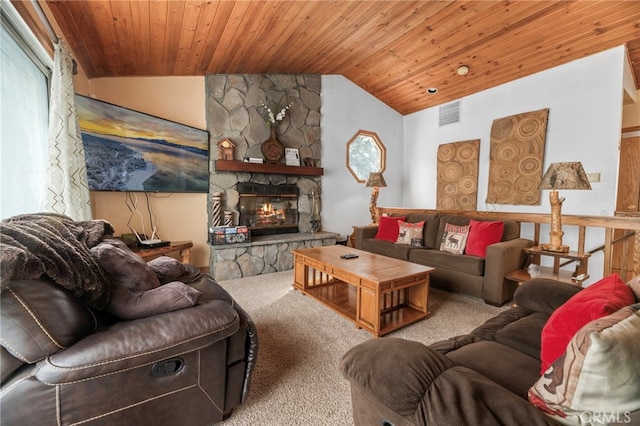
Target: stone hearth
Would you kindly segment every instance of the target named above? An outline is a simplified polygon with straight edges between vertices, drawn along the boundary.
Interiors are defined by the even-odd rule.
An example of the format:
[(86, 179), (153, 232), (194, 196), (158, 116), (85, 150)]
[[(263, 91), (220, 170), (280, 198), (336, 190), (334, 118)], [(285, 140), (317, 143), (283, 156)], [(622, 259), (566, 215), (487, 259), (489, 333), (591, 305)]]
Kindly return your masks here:
[(293, 269), (293, 257), (292, 250), (331, 245), (335, 244), (340, 235), (328, 232), (320, 232), (315, 234), (305, 233), (283, 234), (257, 237), (250, 243), (246, 243), (229, 245), (211, 246), (210, 267), (210, 273), (216, 280), (220, 281), (289, 270)]

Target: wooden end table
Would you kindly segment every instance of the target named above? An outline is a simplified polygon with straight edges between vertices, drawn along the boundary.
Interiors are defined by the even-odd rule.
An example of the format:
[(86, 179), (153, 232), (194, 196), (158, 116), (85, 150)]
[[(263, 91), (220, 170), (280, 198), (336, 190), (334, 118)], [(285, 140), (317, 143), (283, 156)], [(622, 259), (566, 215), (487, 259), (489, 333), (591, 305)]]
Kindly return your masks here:
[[(591, 253), (579, 253), (574, 251), (564, 252), (556, 252), (544, 250), (538, 246), (522, 249), (528, 256), (528, 261), (522, 270), (513, 271), (507, 274), (505, 278), (516, 282), (520, 285), (524, 282), (536, 277), (549, 278), (581, 286), (584, 281), (589, 278), (588, 271), (588, 260)], [(574, 272), (559, 269), (561, 259), (571, 260), (576, 262), (576, 267)], [(553, 257), (553, 267), (540, 266), (540, 256), (549, 256)]]
[[(377, 338), (404, 326), (425, 318), (429, 315), (428, 306), (429, 275), (434, 268), (371, 253), (340, 245), (335, 245), (293, 251), (294, 257), (294, 288), (324, 304), (334, 311), (355, 323), (356, 327), (365, 329)], [(352, 259), (342, 259), (341, 255), (355, 253), (359, 257)]]
[(158, 247), (150, 248), (135, 247), (132, 250), (146, 261), (147, 261), (159, 256), (174, 252), (179, 252), (180, 260), (183, 263), (190, 263), (192, 242), (190, 241), (177, 241), (175, 242), (171, 242), (170, 245)]

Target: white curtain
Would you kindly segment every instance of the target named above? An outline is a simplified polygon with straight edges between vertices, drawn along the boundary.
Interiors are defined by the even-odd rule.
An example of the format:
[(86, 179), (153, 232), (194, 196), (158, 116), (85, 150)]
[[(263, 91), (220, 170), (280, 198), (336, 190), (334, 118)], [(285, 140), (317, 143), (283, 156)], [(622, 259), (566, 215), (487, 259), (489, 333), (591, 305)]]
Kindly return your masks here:
[(73, 84), (73, 59), (71, 53), (61, 39), (55, 44), (54, 69), (52, 74), (49, 116), (48, 147), (48, 160), (47, 179), (45, 191), (45, 210), (66, 215), (77, 221), (92, 219), (83, 146), (76, 113)]

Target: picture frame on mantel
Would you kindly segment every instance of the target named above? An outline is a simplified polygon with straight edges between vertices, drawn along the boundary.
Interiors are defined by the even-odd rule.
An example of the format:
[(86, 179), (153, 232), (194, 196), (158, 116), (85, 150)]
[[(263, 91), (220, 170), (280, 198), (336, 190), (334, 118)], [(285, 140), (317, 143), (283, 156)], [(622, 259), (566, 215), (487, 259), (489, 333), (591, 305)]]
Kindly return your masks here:
[(295, 148), (285, 148), (285, 164), (288, 166), (300, 166), (300, 157), (299, 150)]

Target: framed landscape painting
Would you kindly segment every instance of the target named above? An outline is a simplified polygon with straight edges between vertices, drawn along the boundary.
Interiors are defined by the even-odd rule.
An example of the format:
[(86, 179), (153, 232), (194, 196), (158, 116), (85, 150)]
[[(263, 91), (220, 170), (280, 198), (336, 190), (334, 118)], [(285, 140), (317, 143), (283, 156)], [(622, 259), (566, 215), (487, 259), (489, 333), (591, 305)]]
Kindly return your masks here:
[(207, 131), (202, 130), (80, 95), (75, 95), (76, 105), (85, 154), (89, 188), (96, 191), (188, 192), (208, 192), (209, 182), (209, 139)]

